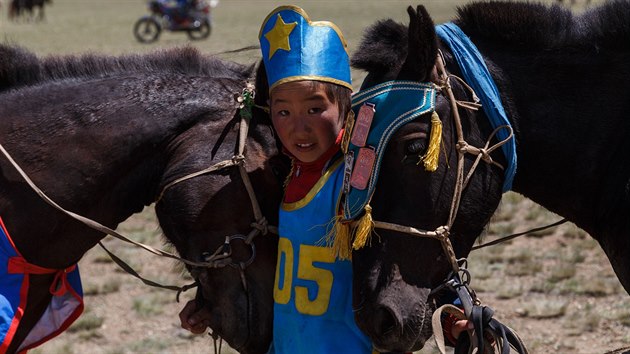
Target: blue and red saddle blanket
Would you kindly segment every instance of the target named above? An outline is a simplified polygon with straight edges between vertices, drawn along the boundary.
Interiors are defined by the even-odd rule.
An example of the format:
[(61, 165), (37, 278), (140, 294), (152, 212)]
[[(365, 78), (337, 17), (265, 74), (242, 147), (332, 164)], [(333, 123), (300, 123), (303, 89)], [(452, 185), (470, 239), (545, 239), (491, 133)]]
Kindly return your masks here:
[(24, 259), (15, 246), (0, 217), (0, 354), (4, 354), (11, 343), (22, 318), (28, 309), (27, 298), (31, 275), (42, 274), (56, 274), (50, 289), (52, 297), (48, 307), (37, 323), (21, 344), (18, 350), (21, 354), (43, 343), (59, 334), (69, 327), (79, 316), (83, 310), (83, 295), (78, 266), (74, 265), (68, 268), (59, 270), (40, 267), (29, 263)]

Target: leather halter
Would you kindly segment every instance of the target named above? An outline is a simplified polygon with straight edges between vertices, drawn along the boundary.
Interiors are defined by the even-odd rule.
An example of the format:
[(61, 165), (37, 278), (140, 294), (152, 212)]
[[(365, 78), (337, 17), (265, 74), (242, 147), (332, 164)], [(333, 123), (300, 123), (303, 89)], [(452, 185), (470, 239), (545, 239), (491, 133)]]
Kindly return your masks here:
[[(213, 253), (205, 252), (203, 258), (205, 262), (184, 262), (187, 264), (195, 267), (208, 268), (221, 268), (227, 265), (243, 270), (253, 262), (256, 254), (255, 247), (252, 240), (259, 234), (265, 234), (269, 231), (277, 234), (277, 227), (268, 225), (266, 218), (263, 215), (255, 194), (252, 184), (244, 164), (245, 160), (244, 151), (249, 130), (249, 126), (252, 116), (251, 107), (252, 109), (255, 92), (254, 85), (248, 82), (238, 98), (240, 118), (237, 152), (231, 159), (222, 161), (202, 170), (194, 172), (174, 180), (164, 186), (156, 199), (156, 203), (160, 202), (164, 194), (168, 189), (177, 184), (195, 177), (215, 172), (230, 167), (238, 167), (242, 180), (249, 197), (254, 215), (254, 221), (249, 225), (253, 228), (247, 235), (239, 234), (230, 235), (225, 237), (225, 242)], [(252, 249), (251, 256), (246, 262), (234, 262), (231, 258), (231, 251), (230, 242), (237, 239), (243, 240)], [(243, 274), (242, 277), (243, 282), (245, 281)]]
[[(513, 138), (513, 131), (510, 125), (498, 126), (490, 135), (483, 147), (475, 147), (467, 143), (464, 137), (461, 120), (458, 111), (458, 107), (476, 110), (481, 106), (472, 88), (456, 76), (447, 73), (441, 52), (439, 52), (436, 64), (439, 76), (438, 88), (447, 94), (451, 106), (453, 121), (456, 129), (457, 139), (456, 146), (458, 155), (456, 181), (448, 219), (445, 225), (440, 226), (433, 231), (424, 230), (397, 224), (378, 221), (373, 221), (374, 227), (409, 234), (415, 236), (433, 238), (440, 241), (443, 251), (447, 255), (452, 271), (444, 282), (431, 291), (432, 295), (445, 288), (455, 292), (462, 303), (464, 314), (457, 308), (448, 304), (442, 306), (435, 311), (432, 317), (432, 325), (439, 351), (445, 353), (441, 322), (441, 315), (444, 311), (468, 320), (473, 323), (474, 331), (470, 331), (471, 341), (462, 345), (458, 342), (457, 353), (463, 350), (484, 352), (484, 348), (493, 347), (485, 340), (484, 333), (489, 334), (502, 354), (508, 354), (512, 345), (518, 353), (525, 354), (529, 352), (518, 335), (515, 331), (493, 318), (493, 310), (487, 306), (482, 306), (473, 289), (469, 286), (470, 274), (466, 268), (467, 264), (466, 258), (458, 259), (455, 254), (449, 236), (457, 214), (463, 191), (467, 185), (473, 173), (481, 160), (496, 165), (502, 169), (501, 165), (491, 159), (490, 154)], [(456, 100), (450, 82), (451, 77), (459, 80), (472, 94), (474, 102), (465, 102)], [(464, 169), (464, 158), (467, 153), (473, 154), (477, 157), (466, 175)], [(508, 129), (509, 133), (506, 138), (491, 146), (490, 143), (500, 129)]]
[[(206, 252), (202, 253), (203, 262), (195, 262), (185, 261), (185, 263), (192, 266), (191, 272), (193, 276), (200, 268), (222, 268), (226, 266), (238, 269), (242, 286), (247, 300), (247, 322), (251, 321), (250, 294), (245, 275), (245, 269), (255, 260), (256, 250), (253, 240), (258, 235), (264, 235), (270, 232), (278, 234), (277, 227), (269, 225), (262, 213), (250, 179), (246, 169), (244, 152), (249, 129), (249, 125), (252, 117), (252, 109), (254, 105), (255, 87), (248, 81), (241, 94), (237, 99), (240, 118), (237, 152), (231, 159), (222, 161), (207, 168), (178, 178), (164, 186), (155, 203), (160, 202), (165, 192), (174, 185), (192, 178), (231, 167), (238, 167), (242, 180), (249, 197), (254, 215), (254, 221), (249, 225), (253, 228), (247, 235), (237, 234), (226, 236), (223, 244), (216, 249), (214, 253)], [(245, 244), (250, 246), (251, 256), (245, 261), (233, 261), (231, 244), (232, 240), (242, 240)], [(222, 338), (215, 332), (208, 333), (214, 340), (215, 353), (221, 352)], [(246, 345), (250, 338), (248, 332), (247, 337), (243, 345)], [(217, 350), (217, 340), (220, 343)]]
[[(436, 64), (439, 77), (438, 89), (446, 93), (451, 104), (453, 121), (456, 128), (457, 138), (456, 146), (458, 154), (456, 181), (448, 219), (446, 223), (432, 231), (381, 221), (373, 221), (375, 228), (405, 233), (415, 236), (433, 238), (439, 240), (443, 250), (447, 256), (454, 274), (459, 274), (461, 260), (458, 260), (454, 252), (449, 236), (457, 214), (463, 191), (480, 161), (483, 160), (488, 163), (494, 164), (502, 168), (498, 163), (492, 160), (490, 154), (513, 137), (513, 131), (509, 125), (499, 126), (491, 133), (484, 147), (476, 147), (467, 143), (464, 136), (458, 107), (477, 110), (480, 106), (473, 90), (460, 79), (447, 73), (442, 54), (438, 53)], [(468, 102), (458, 101), (454, 96), (450, 82), (452, 77), (460, 81), (472, 92), (475, 102)], [(509, 129), (508, 137), (494, 145), (490, 146), (490, 142), (500, 129)], [(464, 159), (467, 152), (476, 156), (475, 161), (466, 175), (464, 175)]]

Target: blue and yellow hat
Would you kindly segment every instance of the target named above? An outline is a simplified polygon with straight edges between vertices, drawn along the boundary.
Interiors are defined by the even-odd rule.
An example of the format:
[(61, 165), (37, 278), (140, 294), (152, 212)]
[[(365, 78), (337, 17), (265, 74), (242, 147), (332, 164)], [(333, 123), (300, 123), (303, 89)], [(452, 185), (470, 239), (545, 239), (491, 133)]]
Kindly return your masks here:
[(263, 59), (269, 81), (270, 91), (277, 85), (293, 81), (312, 80), (328, 82), (344, 86), (352, 90), (349, 57), (346, 43), (340, 30), (335, 24), (325, 21), (312, 22), (304, 10), (296, 6), (280, 6), (272, 11), (263, 22), (259, 35)]

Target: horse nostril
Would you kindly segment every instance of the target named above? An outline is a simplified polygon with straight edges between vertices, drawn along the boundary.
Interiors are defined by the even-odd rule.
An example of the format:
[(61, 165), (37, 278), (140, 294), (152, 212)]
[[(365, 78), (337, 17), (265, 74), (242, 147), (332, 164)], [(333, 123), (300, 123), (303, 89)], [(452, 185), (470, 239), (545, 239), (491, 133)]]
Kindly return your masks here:
[(202, 271), (197, 274), (197, 279), (201, 285), (207, 285), (209, 282), (208, 272), (206, 271)]
[(376, 310), (373, 316), (373, 324), (375, 333), (380, 337), (387, 336), (396, 335), (402, 327), (401, 322), (390, 308), (385, 306), (379, 306)]

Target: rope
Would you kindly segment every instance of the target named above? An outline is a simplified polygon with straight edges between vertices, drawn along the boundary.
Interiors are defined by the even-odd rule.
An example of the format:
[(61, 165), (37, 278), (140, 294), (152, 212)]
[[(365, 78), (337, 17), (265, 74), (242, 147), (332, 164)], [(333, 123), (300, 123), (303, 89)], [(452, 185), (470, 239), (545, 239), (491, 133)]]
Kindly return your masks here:
[[(467, 320), (473, 325), (473, 329), (469, 329), (461, 333), (455, 345), (454, 354), (475, 353), (491, 354), (496, 353), (509, 354), (512, 347), (519, 354), (528, 354), (528, 350), (519, 336), (513, 329), (494, 318), (494, 311), (489, 307), (483, 306), (469, 285), (470, 279), (461, 278), (459, 274), (453, 272), (451, 277), (440, 288), (448, 288), (452, 291), (456, 292), (462, 303), (463, 310), (451, 304), (447, 304), (440, 307), (433, 313), (431, 322), (435, 340), (440, 353), (445, 354), (444, 332), (441, 323), (443, 311), (459, 320)], [(469, 277), (466, 267), (466, 260), (462, 260), (462, 271), (465, 276)]]
[(444, 334), (444, 330), (442, 326), (442, 317), (443, 311), (459, 320), (465, 320), (466, 318), (463, 312), (457, 307), (453, 305), (449, 304), (445, 304), (434, 311), (432, 318), (432, 327), (434, 338), (437, 348), (441, 354), (446, 354), (445, 341)]
[(502, 237), (498, 239), (479, 245), (471, 247), (473, 251), (504, 242), (526, 234), (543, 230), (560, 225), (567, 222), (567, 219), (562, 219), (555, 222), (541, 227), (535, 228), (522, 232), (517, 233)]
[(238, 165), (242, 163), (242, 159), (234, 159), (230, 160), (226, 160), (218, 163), (207, 168), (190, 174), (179, 178), (165, 185), (156, 199), (155, 203), (160, 202), (166, 190), (174, 185), (186, 180), (191, 179), (198, 176), (206, 174), (229, 167)]
[(251, 45), (245, 47), (233, 50), (228, 50), (216, 53), (215, 55), (231, 54), (238, 53), (246, 51), (261, 49), (259, 45)]
[(99, 244), (101, 247), (110, 257), (116, 264), (128, 273), (135, 277), (139, 279), (145, 284), (149, 286), (159, 288), (176, 291), (177, 293), (176, 297), (176, 301), (179, 302), (179, 297), (181, 293), (198, 286), (197, 282), (182, 286), (164, 285), (147, 279), (143, 277), (125, 262), (110, 251), (99, 240)]
[(188, 261), (166, 251), (160, 250), (147, 245), (142, 244), (128, 238), (105, 226), (95, 221), (70, 211), (64, 209), (51, 199), (39, 188), (35, 184), (17, 164), (3, 146), (0, 143), (0, 150), (31, 188), (47, 203), (59, 211), (93, 229), (108, 234), (124, 241), (135, 245), (151, 253), (165, 257), (180, 260), (190, 265), (199, 265), (199, 263)]

